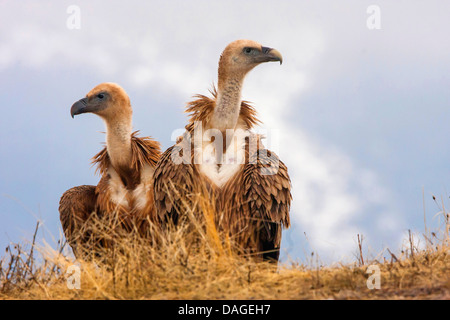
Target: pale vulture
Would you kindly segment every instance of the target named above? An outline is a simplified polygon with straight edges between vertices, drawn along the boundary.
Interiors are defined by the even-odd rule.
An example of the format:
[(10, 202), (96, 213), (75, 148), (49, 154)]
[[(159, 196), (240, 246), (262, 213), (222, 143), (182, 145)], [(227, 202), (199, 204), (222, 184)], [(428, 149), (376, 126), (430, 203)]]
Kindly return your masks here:
[(97, 235), (88, 224), (93, 222), (91, 218), (110, 218), (116, 222), (118, 226), (127, 232), (137, 231), (141, 234), (145, 234), (150, 224), (154, 222), (156, 217), (153, 194), (153, 175), (156, 164), (160, 156), (160, 144), (149, 137), (138, 137), (136, 132), (132, 132), (132, 109), (128, 95), (119, 85), (112, 83), (102, 83), (94, 88), (82, 99), (73, 104), (71, 111), (72, 117), (84, 113), (93, 113), (101, 117), (106, 125), (106, 147), (93, 157), (92, 163), (97, 165), (97, 170), (101, 173), (101, 178), (97, 186), (85, 185), (72, 188), (66, 191), (61, 197), (59, 209), (62, 226), (67, 240), (77, 257), (82, 256), (95, 248), (89, 247), (88, 240), (96, 246), (105, 246), (105, 242), (101, 234)]
[(272, 61), (282, 62), (282, 56), (278, 51), (249, 40), (238, 40), (229, 44), (222, 53), (219, 61), (217, 90), (213, 89), (211, 98), (201, 95), (195, 96), (195, 100), (188, 103), (186, 112), (190, 114), (189, 123), (183, 136), (163, 154), (155, 169), (154, 180), (155, 204), (162, 221), (177, 225), (186, 214), (185, 203), (195, 206), (195, 194), (201, 193), (211, 204), (214, 210), (214, 216), (217, 229), (225, 232), (247, 254), (268, 260), (279, 261), (282, 228), (291, 226), (289, 214), (291, 198), (290, 190), (291, 186), (286, 166), (275, 154), (262, 145), (260, 136), (252, 132), (252, 128), (259, 122), (254, 108), (241, 99), (242, 86), (247, 73), (261, 63)]

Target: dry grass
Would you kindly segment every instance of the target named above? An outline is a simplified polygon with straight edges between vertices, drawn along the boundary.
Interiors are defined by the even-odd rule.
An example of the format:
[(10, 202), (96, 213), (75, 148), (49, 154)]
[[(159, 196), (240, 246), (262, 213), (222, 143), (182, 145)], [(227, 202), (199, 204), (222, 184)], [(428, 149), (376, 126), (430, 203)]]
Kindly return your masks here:
[[(221, 299), (450, 299), (450, 265), (448, 235), (448, 214), (444, 212), (446, 223), (440, 237), (435, 233), (425, 234), (426, 248), (418, 249), (414, 243), (413, 235), (410, 233), (410, 245), (397, 255), (387, 249), (387, 257), (371, 261), (363, 256), (362, 244), (363, 238), (358, 236), (358, 257), (354, 264), (329, 267), (305, 265), (298, 263), (277, 266), (272, 263), (258, 262), (250, 257), (236, 254), (231, 241), (217, 232), (211, 217), (206, 214), (200, 220), (191, 215), (188, 223), (158, 237), (157, 245), (151, 246), (147, 240), (133, 236), (123, 236), (117, 239), (114, 246), (107, 251), (107, 259), (83, 261), (72, 258), (62, 242), (57, 249), (35, 245), (35, 239), (27, 246), (17, 245), (8, 247), (0, 262), (0, 299)], [(380, 269), (380, 289), (368, 290), (368, 268), (372, 264)], [(76, 284), (77, 275), (79, 280), (80, 288), (69, 288)]]

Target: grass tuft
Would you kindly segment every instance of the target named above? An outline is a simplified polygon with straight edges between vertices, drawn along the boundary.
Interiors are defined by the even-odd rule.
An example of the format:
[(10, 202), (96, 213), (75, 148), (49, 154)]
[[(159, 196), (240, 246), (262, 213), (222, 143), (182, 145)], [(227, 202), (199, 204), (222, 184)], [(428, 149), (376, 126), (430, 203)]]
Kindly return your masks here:
[[(104, 220), (91, 224), (99, 227), (96, 234), (109, 239), (114, 238), (107, 250), (88, 255), (86, 259), (74, 259), (65, 242), (60, 241), (56, 248), (36, 245), (36, 235), (40, 226), (38, 222), (31, 243), (27, 245), (17, 244), (8, 246), (0, 262), (0, 299), (229, 299), (450, 299), (449, 221), (447, 212), (442, 208), (445, 222), (441, 232), (432, 232), (428, 230), (424, 237), (426, 244), (425, 248), (419, 248), (415, 239), (420, 237), (409, 232), (408, 244), (397, 254), (388, 249), (374, 261), (363, 256), (363, 237), (358, 235), (357, 256), (354, 263), (330, 267), (324, 266), (308, 266), (298, 262), (277, 265), (273, 263), (257, 261), (251, 257), (239, 253), (229, 237), (217, 230), (211, 205), (206, 201), (195, 199), (195, 206), (185, 204), (186, 210), (190, 207), (200, 210), (202, 214), (187, 210), (186, 219), (177, 227), (165, 232), (154, 232), (152, 241), (128, 232), (115, 234), (104, 225)], [(377, 284), (373, 277), (378, 271), (379, 289), (370, 289), (371, 285)]]

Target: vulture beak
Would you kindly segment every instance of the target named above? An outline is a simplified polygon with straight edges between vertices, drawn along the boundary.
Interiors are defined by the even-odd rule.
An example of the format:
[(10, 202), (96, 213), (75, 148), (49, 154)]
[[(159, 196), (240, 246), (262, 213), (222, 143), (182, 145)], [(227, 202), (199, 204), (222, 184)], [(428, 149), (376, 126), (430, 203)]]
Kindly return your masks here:
[(279, 61), (281, 66), (283, 60), (281, 53), (277, 50), (272, 48), (265, 47), (262, 47), (262, 53), (260, 57), (260, 62)]
[(71, 108), (71, 115), (73, 119), (75, 115), (76, 115), (88, 112), (90, 111), (87, 108), (87, 98), (83, 98), (73, 104)]

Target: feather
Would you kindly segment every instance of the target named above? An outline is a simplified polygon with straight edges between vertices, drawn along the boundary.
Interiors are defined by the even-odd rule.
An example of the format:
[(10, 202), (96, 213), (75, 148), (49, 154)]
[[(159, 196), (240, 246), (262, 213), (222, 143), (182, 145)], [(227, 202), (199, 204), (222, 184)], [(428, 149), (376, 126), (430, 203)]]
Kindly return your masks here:
[(80, 243), (86, 243), (89, 239), (89, 235), (84, 232), (79, 232), (84, 228), (84, 224), (96, 210), (96, 204), (97, 196), (95, 191), (96, 187), (89, 185), (81, 185), (83, 186), (74, 187), (64, 192), (60, 200), (59, 205), (60, 219), (65, 236), (69, 244), (72, 248), (76, 256), (81, 254), (82, 248), (78, 247)]
[[(185, 128), (188, 132), (192, 134), (194, 127), (195, 122), (201, 122), (205, 128), (205, 124), (208, 123), (211, 118), (212, 114), (214, 110), (217, 97), (217, 91), (214, 86), (210, 92), (213, 96), (211, 98), (203, 95), (195, 95), (194, 97), (196, 99), (188, 103), (185, 112), (189, 114), (189, 122)], [(248, 130), (261, 123), (257, 116), (257, 113), (253, 106), (252, 107), (248, 101), (242, 101), (240, 110), (239, 119), (241, 121), (245, 124), (245, 128)]]
[[(161, 154), (160, 147), (160, 143), (154, 140), (150, 137), (138, 137), (139, 131), (134, 131), (131, 136), (132, 155), (131, 168), (134, 170), (139, 172), (146, 164), (152, 167), (155, 167), (158, 161)], [(92, 164), (96, 166), (96, 173), (98, 172), (101, 176), (106, 175), (109, 168), (110, 168), (111, 164), (110, 158), (108, 154), (106, 146), (92, 158)]]

